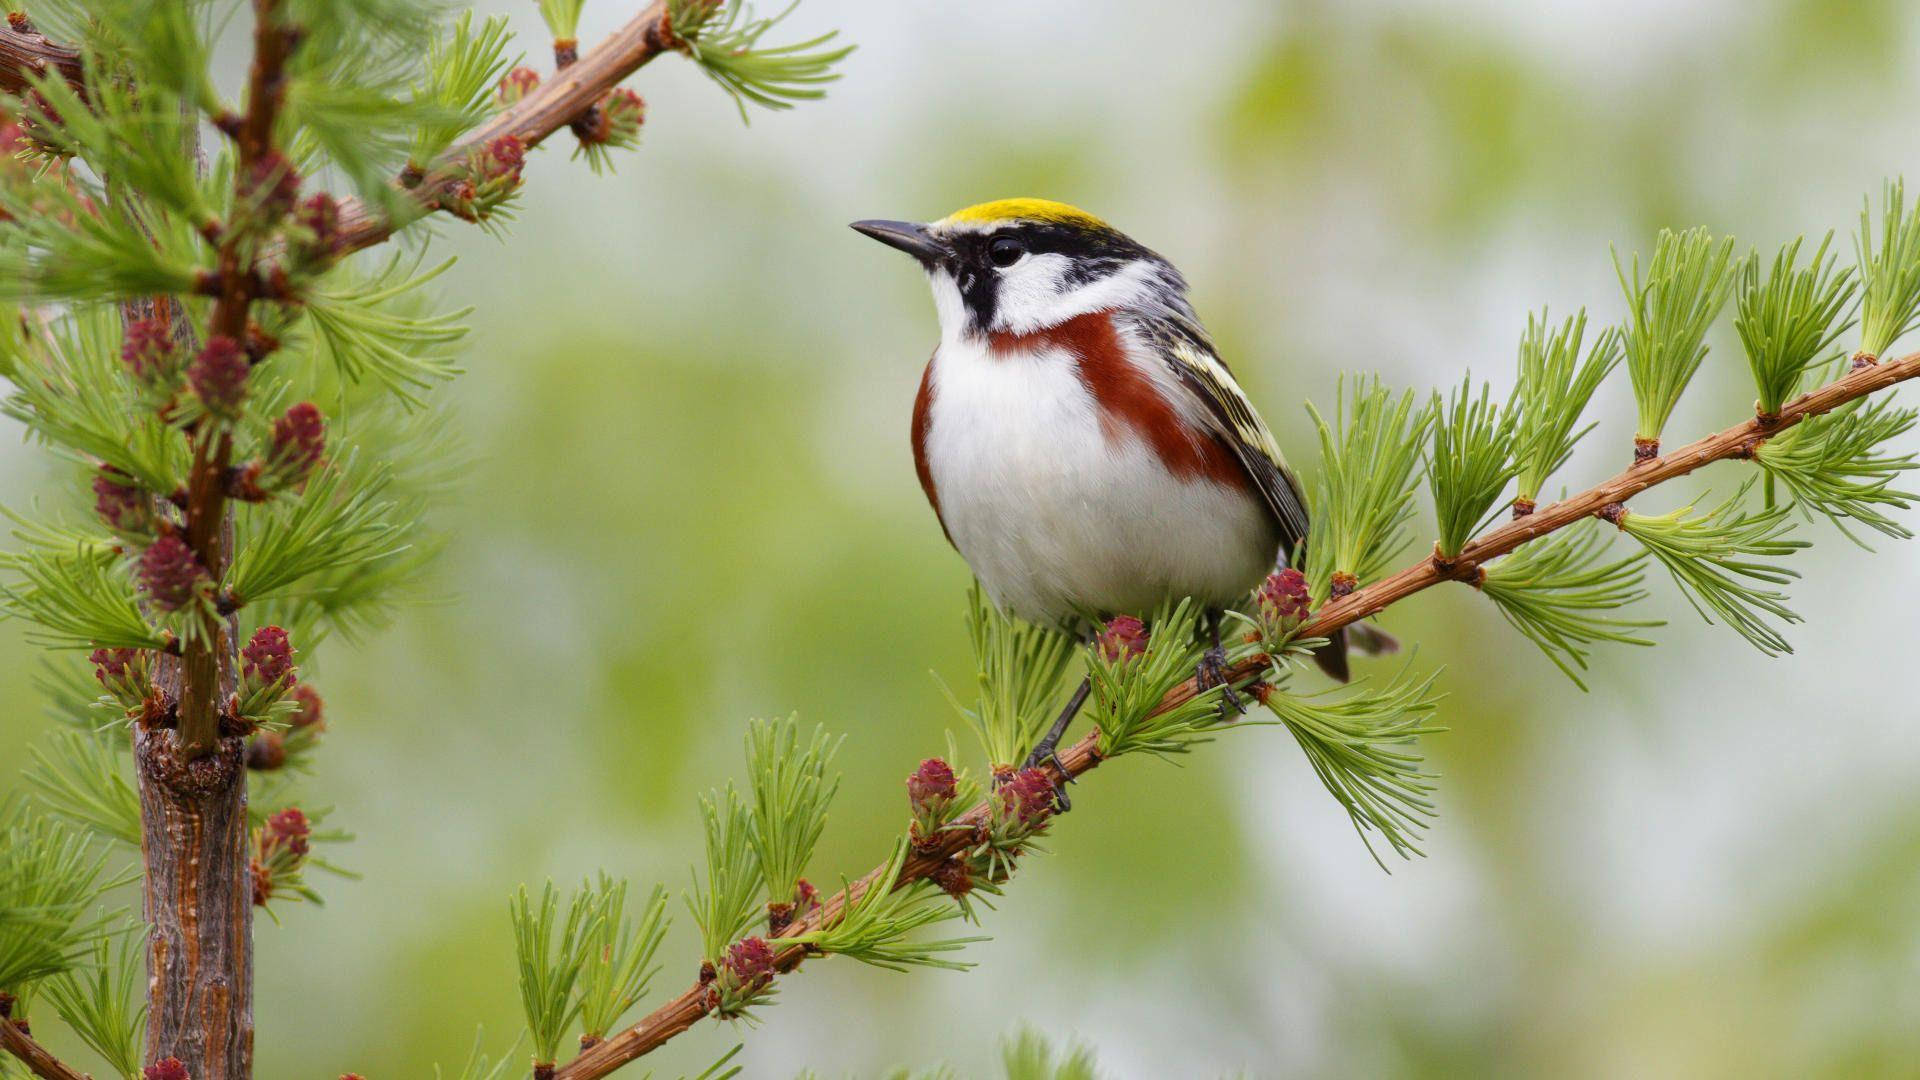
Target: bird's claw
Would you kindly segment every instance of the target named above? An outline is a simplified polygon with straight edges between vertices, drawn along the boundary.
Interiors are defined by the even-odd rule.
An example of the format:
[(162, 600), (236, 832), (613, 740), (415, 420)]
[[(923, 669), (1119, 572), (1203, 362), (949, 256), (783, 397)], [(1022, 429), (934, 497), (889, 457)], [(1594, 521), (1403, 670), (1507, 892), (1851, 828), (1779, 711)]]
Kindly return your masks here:
[(1024, 762), (1023, 768), (1030, 769), (1037, 768), (1042, 764), (1049, 764), (1053, 767), (1052, 781), (1057, 813), (1064, 813), (1071, 809), (1071, 803), (1066, 791), (1067, 785), (1077, 781), (1057, 754), (1057, 743), (1043, 742), (1032, 750)]
[(1203, 692), (1216, 686), (1222, 689), (1218, 720), (1223, 723), (1245, 714), (1246, 708), (1242, 699), (1232, 686), (1227, 671), (1226, 653), (1221, 646), (1216, 645), (1204, 651), (1196, 672), (1197, 685)]

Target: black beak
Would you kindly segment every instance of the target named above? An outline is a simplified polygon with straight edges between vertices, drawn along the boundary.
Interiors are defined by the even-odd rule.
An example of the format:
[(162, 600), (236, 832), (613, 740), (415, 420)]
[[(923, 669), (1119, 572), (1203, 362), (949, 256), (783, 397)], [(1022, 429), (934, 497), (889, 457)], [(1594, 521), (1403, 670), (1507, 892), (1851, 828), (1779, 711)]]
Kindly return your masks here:
[(882, 220), (863, 220), (851, 224), (853, 229), (884, 244), (908, 253), (925, 263), (936, 262), (950, 258), (954, 252), (948, 245), (932, 236), (925, 226), (909, 222)]

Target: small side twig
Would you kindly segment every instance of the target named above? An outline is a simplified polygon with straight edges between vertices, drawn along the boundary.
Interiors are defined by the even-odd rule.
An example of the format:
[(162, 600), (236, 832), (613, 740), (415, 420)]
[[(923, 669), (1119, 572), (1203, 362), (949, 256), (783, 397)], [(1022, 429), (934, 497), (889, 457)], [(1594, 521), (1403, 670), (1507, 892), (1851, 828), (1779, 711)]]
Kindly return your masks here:
[(9, 1019), (0, 1018), (0, 1047), (24, 1064), (40, 1080), (91, 1080), (86, 1075), (60, 1061), (28, 1035)]
[(18, 23), (11, 19), (0, 25), (0, 91), (17, 94), (31, 89), (31, 79), (42, 77), (49, 71), (56, 71), (84, 98), (84, 69), (78, 51), (50, 40), (23, 19)]
[[(595, 103), (631, 74), (663, 52), (670, 51), (674, 41), (665, 0), (655, 0), (626, 24), (505, 110), (472, 131), (447, 151), (445, 162), (463, 162), (471, 150), (508, 135), (516, 136), (528, 150), (585, 116)], [(376, 245), (390, 238), (399, 224), (357, 199), (345, 199), (340, 203), (339, 250), (342, 255)], [(406, 187), (423, 214), (437, 209), (444, 187), (458, 177), (458, 169), (444, 166), (418, 178)]]

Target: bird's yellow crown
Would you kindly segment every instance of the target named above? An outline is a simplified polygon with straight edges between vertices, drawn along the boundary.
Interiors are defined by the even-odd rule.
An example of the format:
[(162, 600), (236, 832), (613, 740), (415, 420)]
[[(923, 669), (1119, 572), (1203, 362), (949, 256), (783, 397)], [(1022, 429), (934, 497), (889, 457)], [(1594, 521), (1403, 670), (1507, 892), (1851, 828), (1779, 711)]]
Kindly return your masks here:
[(1110, 226), (1096, 216), (1065, 203), (1037, 198), (1009, 198), (982, 203), (959, 210), (948, 216), (941, 224), (953, 226), (990, 226), (1020, 222), (1036, 222), (1074, 226), (1089, 229), (1110, 230)]

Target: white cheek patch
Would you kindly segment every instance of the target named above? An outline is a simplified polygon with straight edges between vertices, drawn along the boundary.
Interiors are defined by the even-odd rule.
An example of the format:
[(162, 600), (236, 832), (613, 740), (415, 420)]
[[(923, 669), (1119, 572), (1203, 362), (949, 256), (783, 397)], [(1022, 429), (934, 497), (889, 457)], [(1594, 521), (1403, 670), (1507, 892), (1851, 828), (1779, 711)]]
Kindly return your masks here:
[(1052, 316), (1060, 308), (1064, 283), (1071, 264), (1067, 257), (1058, 253), (1029, 254), (1013, 266), (999, 270), (992, 329), (1023, 333), (1062, 321)]
[(1054, 326), (1080, 315), (1137, 303), (1148, 295), (1154, 271), (1151, 265), (1141, 260), (1132, 261), (1107, 276), (1073, 287), (1065, 286), (1070, 260), (1056, 252), (1030, 256), (1002, 273), (995, 311), (994, 330), (1023, 334)]
[(958, 342), (966, 336), (969, 327), (970, 317), (957, 283), (952, 274), (945, 270), (936, 268), (927, 271), (943, 342)]

